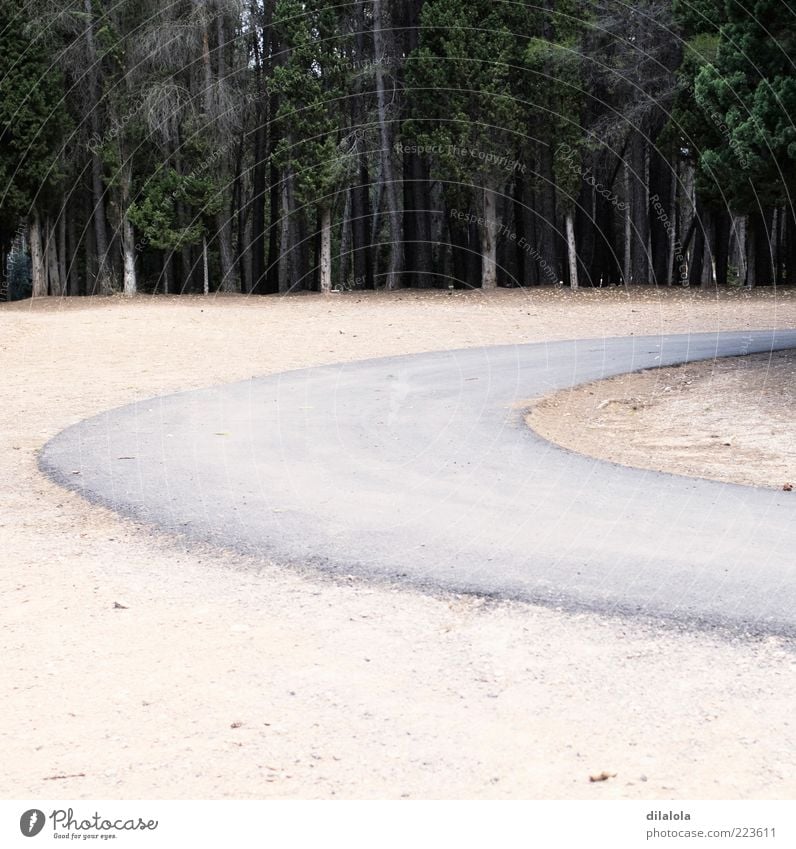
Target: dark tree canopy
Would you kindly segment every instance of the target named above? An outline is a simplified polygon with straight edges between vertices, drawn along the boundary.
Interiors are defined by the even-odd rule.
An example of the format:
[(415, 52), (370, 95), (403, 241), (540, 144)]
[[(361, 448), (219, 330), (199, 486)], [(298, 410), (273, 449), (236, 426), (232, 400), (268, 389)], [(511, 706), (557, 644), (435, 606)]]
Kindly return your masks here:
[(34, 295), (225, 291), (258, 294), (339, 288), (662, 285), (784, 285), (796, 275), (796, 219), (793, 206), (796, 143), (795, 9), (789, 0), (692, 0), (546, 0), (533, 4), (496, 0), (186, 0), (109, 4), (96, 0), (33, 0), (24, 6), (0, 0), (0, 243), (3, 279), (31, 276)]

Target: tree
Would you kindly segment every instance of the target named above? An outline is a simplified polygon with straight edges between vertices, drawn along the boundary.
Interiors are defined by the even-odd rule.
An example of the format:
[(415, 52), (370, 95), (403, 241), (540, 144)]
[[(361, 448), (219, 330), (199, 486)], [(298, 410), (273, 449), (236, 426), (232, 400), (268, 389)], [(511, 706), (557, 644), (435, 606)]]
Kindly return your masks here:
[[(279, 0), (276, 11), (281, 42), (285, 45), (286, 58), (274, 71), (273, 88), (279, 99), (278, 121), (284, 130), (275, 151), (275, 159), (284, 171), (285, 199), (283, 214), (288, 221), (296, 219), (300, 209), (315, 204), (321, 238), (319, 289), (326, 293), (332, 288), (332, 209), (345, 175), (357, 167), (354, 152), (342, 139), (339, 117), (346, 85), (338, 10), (340, 5), (330, 0), (314, 0), (309, 4), (291, 0)], [(295, 228), (291, 233), (289, 250), (295, 252), (304, 250)], [(294, 279), (289, 287), (300, 285), (301, 279)]]
[(747, 283), (774, 282), (776, 275), (775, 229), (773, 225), (777, 207), (785, 206), (794, 239), (792, 199), (795, 187), (796, 133), (792, 117), (796, 111), (796, 78), (793, 71), (792, 57), (796, 48), (796, 36), (789, 20), (782, 16), (782, 5), (774, 0), (758, 0), (743, 7), (730, 3), (721, 3), (722, 14), (715, 59), (701, 68), (696, 76), (694, 87), (696, 102), (719, 129), (718, 142), (701, 152), (700, 165), (713, 181), (725, 188), (735, 208), (750, 216), (749, 250), (753, 254), (748, 263)]
[(461, 197), (463, 188), (472, 188), (476, 195), (482, 252), (481, 287), (489, 290), (497, 286), (497, 244), (500, 227), (498, 204), (510, 174), (516, 137), (523, 132), (524, 118), (522, 107), (514, 100), (511, 80), (519, 65), (516, 33), (524, 30), (515, 5), (484, 0), (463, 4), (450, 0), (429, 0), (423, 9), (420, 45), (407, 72), (408, 83), (415, 99), (413, 117), (406, 130), (407, 142), (434, 153), (433, 173), (448, 185), (450, 192)]
[(57, 261), (54, 265), (47, 262), (47, 253), (52, 254), (56, 247), (49, 216), (53, 209), (51, 198), (57, 194), (62, 174), (63, 135), (69, 127), (62, 105), (63, 79), (51, 60), (51, 46), (39, 31), (28, 26), (18, 13), (18, 5), (7, 0), (0, 0), (0, 30), (3, 34), (3, 49), (0, 53), (0, 245), (4, 255), (10, 246), (21, 220), (27, 218), (29, 223), (34, 296), (47, 296), (50, 282), (57, 293), (62, 290)]

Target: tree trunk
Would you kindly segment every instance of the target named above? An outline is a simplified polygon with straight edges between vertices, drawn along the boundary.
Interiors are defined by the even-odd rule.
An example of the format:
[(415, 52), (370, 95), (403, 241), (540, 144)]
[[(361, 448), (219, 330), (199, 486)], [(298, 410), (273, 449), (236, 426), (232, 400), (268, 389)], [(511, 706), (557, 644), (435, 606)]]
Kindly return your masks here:
[(632, 252), (632, 195), (631, 190), (630, 167), (629, 162), (626, 160), (624, 164), (624, 194), (625, 198), (624, 223), (624, 241), (623, 274), (625, 288), (631, 285), (632, 268), (631, 264)]
[(514, 282), (521, 287), (528, 285), (529, 281), (526, 269), (527, 252), (524, 248), (525, 242), (521, 240), (524, 238), (526, 228), (525, 185), (522, 175), (516, 174), (512, 192), (514, 238), (511, 243), (513, 250), (513, 268)]
[[(84, 266), (84, 285), (83, 290), (85, 295), (90, 295), (94, 294), (95, 266), (96, 253), (95, 240), (95, 232), (93, 226), (86, 226), (84, 233), (85, 237)], [(89, 219), (92, 213), (89, 211)]]
[(94, 240), (97, 264), (96, 279), (91, 289), (92, 293), (107, 294), (113, 293), (114, 285), (109, 250), (103, 179), (103, 166), (96, 146), (101, 137), (99, 82), (98, 73), (99, 66), (94, 39), (94, 22), (92, 0), (84, 0), (84, 10), (87, 22), (86, 35), (89, 96), (88, 109), (93, 140), (96, 142), (91, 155), (91, 171), (93, 207)]
[(746, 235), (745, 233), (747, 246), (746, 257), (747, 272), (746, 275), (746, 286), (751, 289), (755, 287), (758, 281), (757, 276), (757, 250), (756, 215), (753, 214), (747, 217)]
[(568, 248), (570, 287), (573, 291), (578, 289), (578, 272), (577, 255), (573, 214), (569, 209), (566, 214), (566, 228)]
[(372, 210), (371, 219), (370, 241), (371, 251), (372, 272), (374, 285), (374, 289), (379, 288), (379, 282), (381, 274), (380, 259), (381, 249), (380, 240), (381, 221), (382, 217), (384, 198), (384, 182), (382, 178), (378, 180), (375, 200), (375, 204)]
[(60, 275), (60, 267), (57, 252), (57, 237), (56, 228), (48, 215), (45, 221), (45, 252), (48, 280), (48, 288), (50, 296), (59, 297), (63, 295), (63, 287)]
[(296, 207), (295, 188), (295, 176), (291, 167), (287, 165), (283, 177), (283, 189), (282, 193), (283, 211), (282, 256), (280, 260), (280, 292), (287, 293), (299, 289), (305, 288), (306, 284), (305, 276), (306, 270), (305, 256), (306, 250), (300, 212)]
[(66, 226), (66, 199), (61, 209), (58, 220), (58, 275), (61, 289), (60, 295), (68, 295), (67, 264), (67, 249)]
[(269, 170), (269, 204), (270, 220), (268, 228), (268, 264), (265, 283), (265, 293), (272, 294), (280, 291), (279, 280), (279, 270), (281, 259), (279, 236), (280, 201), (281, 189), (281, 184), (278, 167), (272, 163)]
[(360, 288), (374, 289), (371, 244), (371, 220), (369, 190), (370, 182), (366, 159), (361, 154), (359, 172), (356, 184), (351, 189), (353, 259), (353, 268), (354, 278)]
[(131, 298), (137, 294), (137, 280), (135, 263), (136, 257), (134, 228), (125, 210), (122, 222), (123, 279), (124, 283), (124, 295)]
[(282, 181), (281, 198), (282, 203), (281, 228), (281, 236), (282, 254), (279, 265), (278, 273), (279, 289), (280, 293), (286, 293), (290, 286), (290, 262), (291, 256), (289, 216), (290, 210), (288, 192), (288, 182), (286, 173)]
[(208, 249), (207, 240), (207, 236), (203, 235), (202, 249), (203, 267), (203, 295), (208, 296), (210, 291), (209, 274)]
[(729, 247), (731, 221), (729, 212), (723, 208), (714, 214), (714, 266), (715, 284), (722, 287), (726, 287), (728, 282)]
[(321, 233), (319, 289), (321, 293), (327, 294), (331, 291), (332, 283), (331, 238), (331, 209), (325, 205), (321, 210)]
[[(268, 189), (266, 182), (266, 123), (263, 111), (257, 110), (257, 117), (258, 125), (254, 133), (254, 152), (252, 218), (252, 237), (251, 241), (252, 269), (251, 291), (256, 294), (264, 294), (266, 286), (265, 253), (266, 201), (266, 193)], [(273, 257), (269, 256), (269, 263), (274, 261)]]
[(702, 220), (703, 213), (701, 207), (698, 202), (694, 223), (693, 244), (689, 266), (689, 286), (696, 286), (701, 285), (703, 268), (705, 253), (705, 231)]
[(670, 204), (669, 202), (670, 217), (668, 233), (668, 245), (666, 279), (666, 285), (671, 287), (674, 283), (674, 276), (675, 258), (677, 239), (677, 232), (679, 224), (679, 219), (677, 203), (677, 191), (679, 179), (679, 167), (675, 164), (670, 186)]
[(784, 282), (792, 284), (796, 283), (796, 213), (792, 204), (788, 204), (784, 211), (785, 215), (784, 254)]
[(137, 281), (135, 263), (135, 240), (134, 229), (128, 213), (130, 201), (132, 178), (132, 168), (131, 159), (127, 158), (126, 163), (122, 166), (120, 178), (120, 208), (122, 237), (121, 242), (123, 261), (123, 290), (126, 297), (134, 297), (137, 292)]
[(44, 297), (48, 296), (47, 278), (42, 241), (41, 222), (38, 210), (33, 208), (29, 224), (29, 237), (32, 271), (32, 297)]
[(635, 132), (630, 145), (632, 210), (632, 228), (631, 241), (632, 247), (631, 278), (634, 285), (650, 284), (651, 280), (649, 248), (649, 210), (647, 142), (641, 132)]
[(248, 205), (244, 197), (244, 185), (242, 172), (243, 146), (241, 145), (236, 159), (235, 174), (233, 185), (233, 200), (232, 207), (234, 212), (235, 226), (235, 241), (237, 248), (235, 256), (235, 262), (237, 266), (241, 292), (246, 293), (250, 292), (251, 279), (248, 273), (247, 259), (250, 255), (245, 237), (247, 209)]
[(683, 168), (683, 189), (680, 207), (680, 219), (682, 223), (681, 231), (682, 233), (681, 254), (684, 258), (683, 260), (689, 267), (682, 271), (679, 278), (681, 284), (686, 287), (689, 283), (690, 263), (687, 264), (689, 244), (694, 235), (697, 226), (696, 203), (696, 180), (695, 167), (687, 162)]
[(498, 227), (496, 203), (496, 193), (490, 188), (484, 187), (483, 195), (484, 225), (482, 229), (482, 251), (481, 286), (482, 290), (494, 290), (497, 286), (497, 243)]
[(559, 269), (559, 237), (556, 226), (557, 217), (556, 208), (556, 194), (552, 147), (551, 145), (542, 145), (540, 152), (540, 184), (536, 199), (540, 202), (540, 216), (537, 220), (536, 230), (538, 238), (539, 250), (542, 262), (539, 262), (539, 280), (551, 280), (550, 269), (554, 269), (552, 282), (556, 282)]
[(162, 264), (163, 264), (162, 276), (163, 282), (163, 293), (167, 295), (173, 292), (174, 286), (173, 277), (174, 279), (174, 264), (175, 254), (171, 249), (163, 252)]
[(241, 288), (240, 280), (237, 271), (232, 244), (232, 227), (231, 218), (229, 212), (221, 211), (216, 218), (216, 226), (222, 276), (220, 290), (226, 292), (240, 292)]
[(351, 277), (350, 273), (351, 263), (351, 192), (346, 190), (341, 229), (339, 263), (339, 270), (338, 275), (340, 288), (344, 289), (348, 286)]
[(735, 236), (736, 261), (738, 278), (740, 285), (746, 285), (747, 271), (747, 215), (733, 216), (733, 228)]
[(68, 294), (71, 296), (76, 296), (80, 294), (79, 276), (78, 271), (78, 258), (80, 245), (80, 241), (78, 235), (76, 209), (73, 201), (68, 217), (67, 224), (67, 238), (69, 261), (67, 272), (67, 278)]
[(386, 82), (384, 68), (390, 57), (386, 46), (391, 30), (385, 16), (384, 0), (373, 0), (373, 19), (374, 51), (378, 119), (381, 148), (381, 171), (380, 180), (384, 185), (387, 202), (387, 213), (390, 224), (390, 261), (386, 277), (386, 289), (391, 290), (400, 288), (401, 282), (403, 244), (402, 223), (402, 215), (399, 197), (399, 187), (393, 160), (393, 140), (395, 135), (392, 123), (388, 116)]
[(714, 262), (714, 217), (712, 211), (703, 209), (702, 213), (703, 243), (703, 259), (701, 273), (701, 288), (711, 288), (715, 285)]

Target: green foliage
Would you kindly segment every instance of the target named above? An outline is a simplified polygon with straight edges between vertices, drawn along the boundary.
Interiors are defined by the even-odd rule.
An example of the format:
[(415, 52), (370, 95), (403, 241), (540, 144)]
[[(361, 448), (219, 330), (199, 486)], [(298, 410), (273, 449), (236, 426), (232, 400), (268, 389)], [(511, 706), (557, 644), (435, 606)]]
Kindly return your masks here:
[(523, 17), (531, 14), (518, 5), (484, 0), (462, 4), (454, 0), (429, 0), (423, 9), (421, 43), (407, 65), (407, 82), (412, 108), (404, 129), (406, 138), (426, 149), (434, 149), (434, 162), (438, 173), (456, 182), (492, 187), (500, 185), (508, 176), (503, 160), (514, 152), (526, 129), (523, 106), (516, 101), (512, 80), (521, 70), (521, 50), (527, 28), (523, 24)]
[(345, 42), (339, 22), (340, 4), (326, 0), (315, 0), (305, 3), (294, 0), (278, 0), (275, 12), (278, 28), (289, 53), (287, 61), (273, 70), (272, 91), (280, 96), (277, 122), (284, 130), (275, 152), (275, 160), (283, 167), (289, 166), (296, 175), (296, 187), (300, 202), (328, 203), (324, 198), (334, 191), (346, 174), (354, 169), (354, 161), (340, 146), (341, 103), (348, 86), (348, 74), (343, 50)]
[(700, 67), (694, 78), (694, 98), (701, 111), (718, 129), (719, 140), (701, 153), (700, 162), (703, 171), (727, 190), (737, 207), (753, 209), (760, 195), (765, 195), (770, 203), (784, 202), (794, 186), (794, 163), (796, 159), (796, 132), (792, 117), (796, 112), (796, 78), (793, 73), (792, 57), (796, 49), (796, 32), (788, 19), (781, 15), (781, 4), (775, 0), (758, 0), (747, 8), (731, 3), (723, 4), (725, 18), (719, 29), (715, 58)]
[[(197, 244), (208, 231), (209, 221), (221, 208), (222, 198), (212, 180), (208, 178), (194, 175), (180, 175), (172, 167), (160, 171), (149, 180), (129, 209), (129, 218), (154, 248), (176, 250), (188, 245)], [(188, 226), (180, 226), (178, 218), (178, 204), (182, 204), (189, 209), (198, 210)]]
[(553, 150), (553, 170), (563, 205), (571, 210), (575, 207), (583, 176), (582, 172), (573, 163), (580, 165), (580, 153), (586, 142), (581, 120), (585, 101), (585, 89), (582, 77), (583, 71), (582, 39), (588, 23), (586, 5), (582, 0), (562, 0), (556, 7), (546, 38), (533, 38), (526, 51), (526, 62), (539, 90), (534, 94), (543, 99), (549, 115), (544, 135)]
[(19, 15), (19, 3), (0, 0), (0, 32), (4, 33), (0, 55), (0, 228), (6, 235), (16, 229), (18, 220), (28, 214), (34, 203), (44, 204), (61, 177), (61, 141), (70, 126), (61, 104), (63, 89), (61, 76), (53, 66), (48, 44), (27, 30), (24, 19)]

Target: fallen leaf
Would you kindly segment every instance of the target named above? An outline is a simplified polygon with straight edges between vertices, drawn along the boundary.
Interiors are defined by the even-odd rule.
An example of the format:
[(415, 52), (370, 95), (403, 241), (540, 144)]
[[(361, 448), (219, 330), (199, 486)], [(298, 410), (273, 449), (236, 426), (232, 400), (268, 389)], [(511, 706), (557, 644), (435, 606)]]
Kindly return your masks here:
[(121, 604), (115, 601), (114, 600), (113, 607), (115, 609), (119, 609), (124, 610), (129, 609), (128, 607)]
[(617, 773), (609, 773), (604, 771), (596, 775), (589, 775), (589, 781), (593, 783), (605, 781), (611, 778), (616, 777)]
[(785, 483), (782, 487), (783, 491), (789, 492), (793, 490), (793, 485), (789, 483)]

